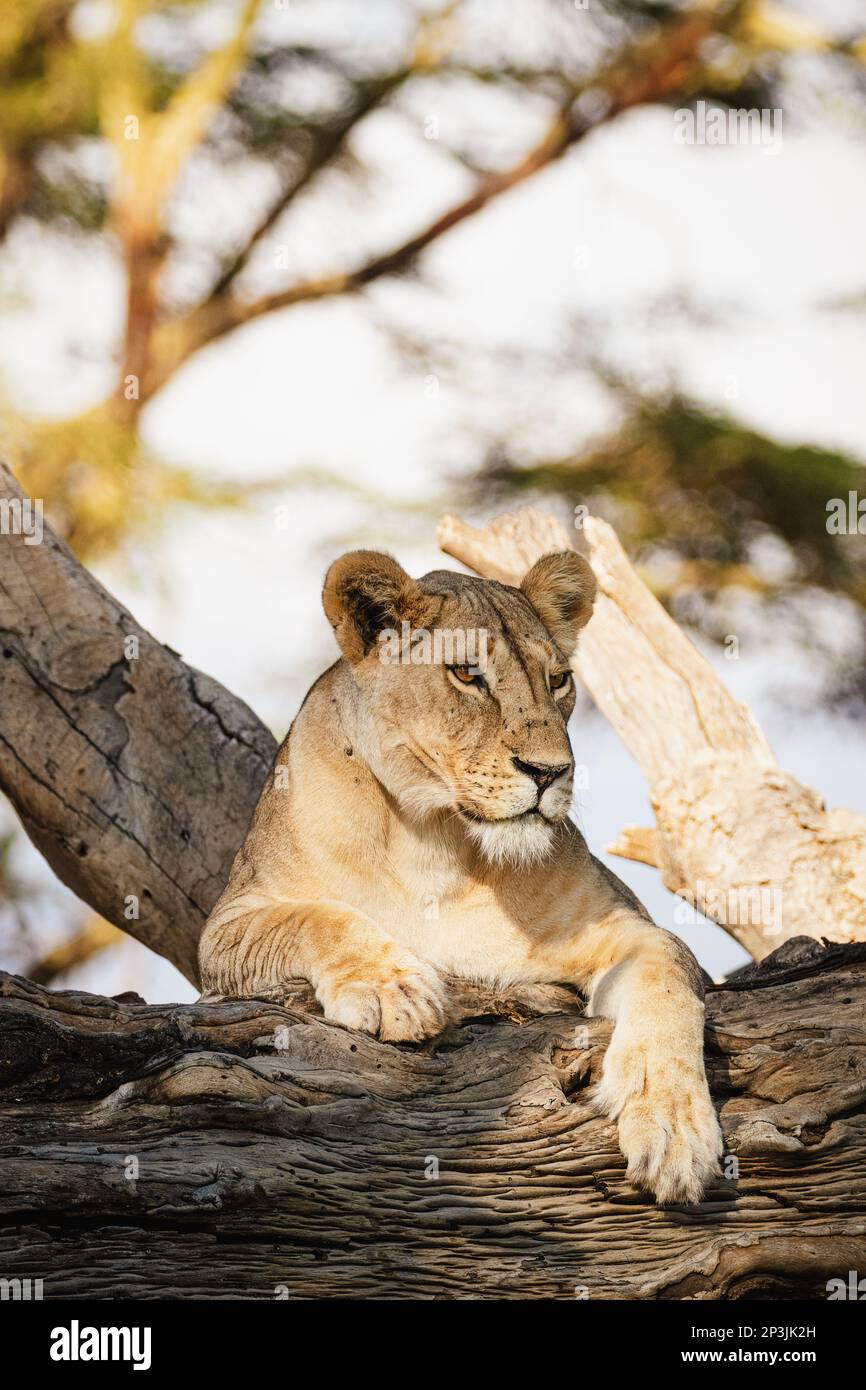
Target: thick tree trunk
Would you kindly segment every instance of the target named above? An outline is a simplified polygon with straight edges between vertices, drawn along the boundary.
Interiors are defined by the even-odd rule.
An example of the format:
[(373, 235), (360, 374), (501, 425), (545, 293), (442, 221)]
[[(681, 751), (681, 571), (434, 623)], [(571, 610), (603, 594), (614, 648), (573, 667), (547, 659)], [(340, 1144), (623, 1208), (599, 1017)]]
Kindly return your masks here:
[[(656, 824), (654, 828), (626, 827), (612, 851), (660, 868), (664, 884), (724, 926), (758, 960), (785, 940), (798, 934), (841, 941), (866, 941), (866, 817), (842, 808), (827, 811), (820, 796), (780, 769), (758, 725), (746, 707), (739, 704), (635, 573), (610, 525), (588, 516), (582, 526), (599, 589), (595, 612), (580, 638), (574, 668), (596, 703), (632, 753), (647, 778)], [(569, 548), (573, 539), (558, 520), (528, 509), (479, 529), (447, 516), (438, 529), (441, 547), (449, 554), (486, 577), (516, 584), (542, 553)]]
[(42, 1278), (45, 1298), (88, 1297), (688, 1298), (827, 1297), (827, 1281), (866, 1266), (866, 945), (831, 947), (799, 938), (739, 981), (708, 994), (708, 1072), (725, 1131), (727, 1173), (698, 1208), (661, 1209), (629, 1188), (613, 1127), (595, 1114), (587, 1096), (610, 1030), (604, 1020), (583, 1020), (565, 992), (537, 992), (534, 1003), (559, 1010), (539, 1016), (523, 1005), (455, 986), (455, 1025), (424, 1048), (382, 1044), (314, 1017), (303, 988), (290, 1006), (260, 1000), (161, 1006), (44, 989), (15, 977), (0, 977), (0, 1265), (6, 1278)]
[[(0, 539), (0, 788), (10, 798), (28, 834), (61, 879), (100, 914), (173, 962), (191, 981), (197, 981), (197, 943), (202, 924), (225, 883), (234, 854), (242, 840), (276, 749), (274, 738), (246, 705), (153, 638), (75, 559), (46, 524), (41, 543), (33, 544), (9, 523)], [(21, 505), (22, 493), (8, 469), (0, 463), (0, 507)]]

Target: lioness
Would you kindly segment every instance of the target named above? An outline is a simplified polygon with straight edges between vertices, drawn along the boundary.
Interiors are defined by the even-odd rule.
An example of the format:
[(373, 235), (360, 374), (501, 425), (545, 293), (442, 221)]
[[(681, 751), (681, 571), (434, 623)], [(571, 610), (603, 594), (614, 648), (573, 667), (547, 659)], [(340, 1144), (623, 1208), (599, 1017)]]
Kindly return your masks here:
[[(204, 988), (215, 993), (246, 996), (297, 976), (310, 980), (329, 1020), (392, 1040), (420, 1040), (440, 1030), (444, 1016), (441, 971), (503, 987), (525, 982), (567, 982), (588, 995), (588, 1012), (616, 1020), (596, 1099), (617, 1124), (630, 1179), (663, 1202), (697, 1201), (718, 1165), (722, 1139), (704, 1075), (702, 973), (682, 941), (656, 926), (631, 891), (592, 855), (569, 816), (574, 764), (566, 726), (576, 699), (569, 662), (595, 599), (595, 580), (587, 562), (573, 552), (545, 555), (517, 588), (441, 570), (415, 581), (388, 555), (356, 550), (331, 564), (322, 599), (342, 655), (312, 686), (280, 751), (226, 886), (202, 933), (200, 956)], [(487, 639), (484, 666), (429, 660), (429, 633), (473, 631)], [(409, 632), (400, 660), (382, 659), (385, 632)]]

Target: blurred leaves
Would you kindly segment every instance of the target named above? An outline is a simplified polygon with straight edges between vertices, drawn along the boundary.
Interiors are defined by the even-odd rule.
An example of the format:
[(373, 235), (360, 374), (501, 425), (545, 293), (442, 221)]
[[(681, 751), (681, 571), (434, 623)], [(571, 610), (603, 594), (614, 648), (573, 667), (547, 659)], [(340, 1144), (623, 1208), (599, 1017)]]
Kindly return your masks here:
[(627, 549), (639, 554), (651, 546), (666, 546), (684, 558), (684, 572), (715, 588), (731, 581), (773, 588), (773, 579), (752, 571), (755, 546), (763, 534), (773, 534), (790, 549), (786, 577), (843, 590), (866, 608), (866, 536), (834, 536), (827, 531), (827, 502), (862, 488), (866, 471), (860, 461), (809, 445), (785, 445), (676, 395), (636, 403), (619, 431), (577, 456), (518, 465), (501, 456), (488, 461), (478, 484), (488, 495), (553, 494), (611, 515)]
[[(863, 96), (863, 34), (834, 30), (818, 4), (795, 11), (769, 0), (593, 0), (586, 10), (564, 0), (511, 0), (507, 10), (492, 0), (371, 0), (346, 6), (335, 24), (329, 0), (270, 6), (258, 0), (6, 0), (0, 12), (0, 239), (36, 219), (60, 237), (99, 237), (121, 268), (126, 284), (125, 321), (110, 362), (116, 385), (103, 401), (63, 422), (14, 417), (13, 463), (82, 556), (101, 551), (176, 498), (237, 501), (242, 489), (207, 489), (142, 447), (137, 429), (141, 409), (193, 353), (253, 318), (306, 300), (360, 292), (376, 278), (412, 272), (425, 247), (516, 183), (532, 177), (596, 125), (642, 102), (690, 103), (703, 98), (750, 106), (788, 102), (787, 65), (805, 54), (833, 63), (833, 82)], [(692, 564), (706, 563), (721, 533), (708, 526), (697, 500), (711, 490), (701, 468), (721, 468), (733, 518), (740, 511), (756, 526), (768, 515), (805, 574), (835, 579), (862, 598), (859, 569), (842, 563), (833, 546), (799, 536), (790, 493), (811, 507), (805, 475), (839, 471), (827, 455), (762, 450), (731, 422), (701, 435), (699, 418), (681, 403), (660, 414), (652, 404), (634, 420), (621, 455), (583, 461), (598, 488), (617, 496), (639, 462), (646, 467), (644, 525), (665, 516), (664, 497), (687, 498), (692, 520), (668, 538)], [(357, 261), (262, 293), (254, 277), (271, 238), (290, 225), (295, 202), (325, 187), (336, 169), (356, 190), (370, 187), (356, 137), (362, 124), (384, 110), (423, 140), (421, 113), (459, 89), (458, 115), (437, 134), (437, 152), (475, 179), (468, 196), (395, 245), (367, 247), (360, 225)], [(270, 195), (230, 232), (215, 222), (198, 242), (178, 213), (201, 168), (231, 191), (243, 163), (270, 171)], [(504, 167), (497, 151), (498, 99), (531, 104), (544, 134)], [(723, 534), (732, 566), (748, 563), (733, 543), (734, 520)], [(594, 93), (592, 119), (580, 103)]]
[[(506, 504), (515, 499), (556, 497), (571, 510), (583, 507), (612, 521), (629, 553), (642, 564), (645, 579), (680, 620), (693, 624), (718, 641), (728, 632), (724, 594), (745, 591), (764, 603), (763, 623), (772, 622), (775, 602), (812, 585), (847, 597), (860, 608), (860, 637), (866, 636), (866, 535), (857, 531), (835, 534), (828, 526), (830, 501), (841, 498), (847, 515), (850, 492), (862, 497), (866, 472), (862, 462), (830, 449), (781, 443), (675, 393), (647, 400), (626, 393), (627, 408), (622, 424), (607, 437), (571, 456), (527, 462), (510, 459), (502, 448), (490, 454), (477, 482), (477, 495)], [(846, 664), (836, 697), (864, 697), (866, 672), (859, 668), (854, 677)], [(861, 644), (854, 642), (848, 655), (857, 663)]]
[(113, 551), (120, 537), (132, 528), (144, 531), (155, 527), (166, 509), (177, 502), (206, 507), (236, 507), (281, 484), (285, 480), (263, 478), (252, 482), (226, 479), (215, 482), (147, 452), (133, 421), (120, 418), (103, 404), (70, 420), (32, 421), (6, 410), (5, 417), (19, 478), (30, 495), (51, 498), (51, 520), (76, 553), (94, 559)]

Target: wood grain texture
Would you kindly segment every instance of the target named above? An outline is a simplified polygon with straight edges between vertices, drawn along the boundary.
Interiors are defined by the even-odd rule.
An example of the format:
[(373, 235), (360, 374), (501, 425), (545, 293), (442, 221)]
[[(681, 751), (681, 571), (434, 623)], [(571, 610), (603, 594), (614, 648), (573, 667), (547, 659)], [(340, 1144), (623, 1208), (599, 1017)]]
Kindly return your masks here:
[(699, 1208), (659, 1209), (628, 1187), (613, 1128), (594, 1113), (589, 1096), (610, 1030), (603, 1020), (586, 1020), (564, 990), (515, 1001), (457, 986), (454, 1023), (441, 1038), (421, 1047), (386, 1045), (321, 1020), (302, 985), (284, 1002), (257, 1000), (158, 1006), (44, 989), (7, 975), (0, 984), (0, 1266), (5, 1277), (42, 1277), (46, 1298), (277, 1297), (517, 1299), (826, 1297), (826, 1280), (866, 1267), (866, 946), (822, 946), (801, 937), (708, 998), (707, 1068), (738, 1178), (717, 1183)]
[[(227, 877), (231, 862), (245, 832), (277, 747), (271, 734), (244, 703), (150, 636), (75, 558), (46, 525), (41, 545), (27, 545), (24, 535), (0, 534), (0, 788), (9, 797), (31, 839), (61, 879), (100, 914), (173, 962), (191, 981), (197, 981), (197, 943), (201, 928)], [(0, 463), (0, 500), (22, 497), (9, 470)], [(137, 639), (137, 655), (129, 658), (129, 638)]]

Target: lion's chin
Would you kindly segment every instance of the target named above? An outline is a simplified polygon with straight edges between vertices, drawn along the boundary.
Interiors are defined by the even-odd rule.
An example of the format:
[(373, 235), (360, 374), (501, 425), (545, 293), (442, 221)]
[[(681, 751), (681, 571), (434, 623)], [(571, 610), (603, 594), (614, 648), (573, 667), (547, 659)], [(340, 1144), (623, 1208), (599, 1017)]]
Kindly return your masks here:
[(555, 827), (539, 814), (531, 813), (519, 817), (497, 821), (485, 821), (475, 818), (465, 820), (470, 837), (485, 859), (494, 864), (508, 864), (518, 867), (527, 867), (544, 859), (552, 851), (555, 835)]

